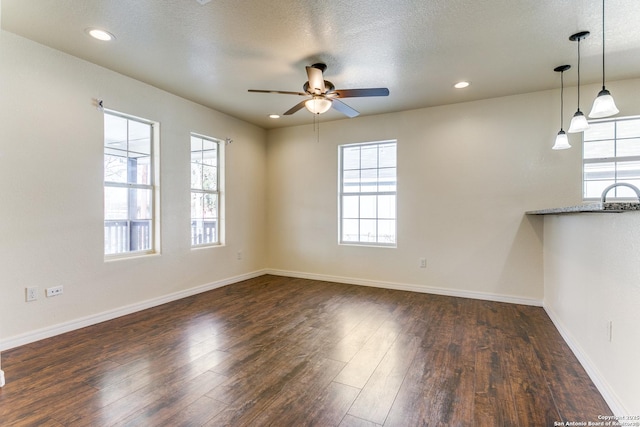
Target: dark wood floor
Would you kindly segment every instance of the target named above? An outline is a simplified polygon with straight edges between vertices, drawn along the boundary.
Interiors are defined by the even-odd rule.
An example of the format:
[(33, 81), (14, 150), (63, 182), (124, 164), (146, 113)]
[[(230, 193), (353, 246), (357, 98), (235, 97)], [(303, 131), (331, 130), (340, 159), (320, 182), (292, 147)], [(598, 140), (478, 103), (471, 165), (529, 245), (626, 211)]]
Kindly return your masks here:
[(541, 308), (270, 276), (263, 276), (2, 353), (2, 363), (8, 382), (0, 391), (0, 425), (77, 426), (264, 426), (552, 426), (559, 421), (597, 421), (598, 415), (612, 415), (609, 408)]

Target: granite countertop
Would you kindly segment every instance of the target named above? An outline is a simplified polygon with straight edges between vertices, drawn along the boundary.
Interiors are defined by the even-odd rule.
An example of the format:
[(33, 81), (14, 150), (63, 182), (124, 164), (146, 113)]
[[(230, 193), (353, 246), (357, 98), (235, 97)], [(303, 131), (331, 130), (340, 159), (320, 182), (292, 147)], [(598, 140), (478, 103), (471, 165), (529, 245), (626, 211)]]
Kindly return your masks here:
[(525, 212), (528, 215), (544, 215), (561, 214), (584, 213), (619, 213), (631, 211), (640, 211), (640, 202), (592, 202), (568, 207), (554, 208), (530, 211)]

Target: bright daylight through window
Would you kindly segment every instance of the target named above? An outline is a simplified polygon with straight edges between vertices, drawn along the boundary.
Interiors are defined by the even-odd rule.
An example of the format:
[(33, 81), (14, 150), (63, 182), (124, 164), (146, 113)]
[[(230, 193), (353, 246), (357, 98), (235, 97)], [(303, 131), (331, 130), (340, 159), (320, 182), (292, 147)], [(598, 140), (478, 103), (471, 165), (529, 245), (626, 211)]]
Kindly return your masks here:
[[(640, 117), (630, 117), (595, 121), (590, 121), (590, 128), (583, 133), (583, 199), (599, 199), (604, 189), (613, 183), (628, 183), (640, 188)], [(607, 195), (607, 200), (615, 198), (637, 198), (634, 192), (630, 187), (620, 186), (612, 189)]]
[(155, 206), (154, 193), (155, 177), (153, 155), (153, 123), (106, 111), (104, 117), (104, 254), (106, 255), (133, 253), (150, 253), (154, 251), (154, 216)]
[(220, 244), (219, 226), (220, 178), (220, 151), (221, 141), (212, 138), (191, 134), (191, 245), (196, 246)]
[(340, 243), (391, 246), (396, 246), (396, 141), (386, 141), (382, 142), (344, 145), (339, 147), (340, 168)]

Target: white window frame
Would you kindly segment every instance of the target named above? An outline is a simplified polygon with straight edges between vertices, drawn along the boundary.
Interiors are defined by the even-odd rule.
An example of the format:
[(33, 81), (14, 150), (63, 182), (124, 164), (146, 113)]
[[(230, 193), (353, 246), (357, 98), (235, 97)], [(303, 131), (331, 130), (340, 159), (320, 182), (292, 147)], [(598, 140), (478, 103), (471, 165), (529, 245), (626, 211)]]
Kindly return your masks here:
[[(216, 189), (195, 188), (191, 185), (194, 181), (190, 181), (190, 203), (193, 203), (193, 194), (213, 195), (216, 199), (215, 212), (215, 237), (214, 241), (208, 242), (197, 242), (197, 233), (198, 227), (194, 228), (194, 221), (200, 220), (205, 222), (204, 205), (202, 217), (193, 217), (193, 206), (191, 206), (190, 223), (190, 239), (192, 248), (198, 248), (222, 245), (224, 233), (223, 229), (222, 212), (223, 159), (223, 152), (225, 144), (224, 140), (192, 132), (190, 135), (190, 147), (193, 142), (193, 138), (214, 143), (216, 152)], [(203, 157), (201, 163), (193, 162), (193, 152), (200, 152), (204, 157), (204, 152), (209, 150), (194, 150), (190, 149), (190, 174), (193, 174), (193, 167), (197, 164), (204, 168), (204, 164)], [(199, 176), (204, 179), (202, 172)], [(202, 181), (200, 187), (204, 187)]]
[[(397, 140), (384, 140), (380, 141), (345, 144), (338, 146), (339, 169), (338, 186), (338, 223), (338, 242), (342, 245), (372, 246), (393, 248), (397, 247), (397, 145)], [(372, 191), (345, 191), (345, 178), (344, 149), (356, 147), (378, 147), (393, 144), (396, 158), (393, 167), (380, 167), (379, 151), (377, 155), (375, 168), (363, 168), (361, 156), (358, 168), (347, 169), (351, 171), (359, 171), (358, 185), (362, 184), (362, 170), (376, 171), (376, 189)], [(361, 217), (360, 198), (358, 204), (358, 212), (357, 217), (345, 218), (345, 198), (351, 196), (376, 196), (375, 218), (367, 218)], [(393, 218), (382, 217), (379, 210), (379, 196), (393, 196)], [(393, 190), (380, 190), (380, 170), (387, 170), (394, 169), (393, 184)], [(375, 240), (362, 239), (362, 232), (361, 227), (364, 220), (375, 220)], [(345, 220), (358, 221), (357, 239), (344, 239)], [(393, 241), (384, 241), (379, 228), (381, 221), (393, 221)]]
[[(636, 135), (631, 136), (619, 137), (618, 132), (618, 124), (626, 121), (635, 120), (640, 120), (640, 116), (630, 116), (624, 117), (609, 118), (589, 121), (591, 128), (606, 123), (614, 123), (614, 134), (613, 138), (600, 139), (589, 139), (589, 130), (585, 131), (582, 136), (583, 145), (582, 158), (582, 192), (583, 200), (588, 201), (601, 200), (601, 193), (588, 195), (587, 183), (593, 183), (602, 182), (601, 190), (614, 183), (630, 183), (640, 188), (640, 170), (638, 170), (638, 176), (634, 179), (629, 179), (619, 176), (619, 165), (629, 165), (633, 162), (640, 163), (640, 146), (636, 155), (619, 155), (619, 141), (629, 141), (637, 138), (640, 145), (640, 132)], [(600, 141), (612, 141), (613, 145), (613, 155), (609, 156), (586, 158), (586, 144)], [(604, 165), (614, 163), (613, 177), (598, 179), (588, 179), (588, 168), (599, 164)], [(622, 200), (631, 198), (636, 199), (636, 196), (632, 189), (624, 186), (620, 186), (610, 190), (607, 194), (607, 200)], [(606, 167), (602, 170), (607, 171)]]
[[(104, 176), (105, 174), (103, 170), (103, 192), (110, 188), (142, 189), (151, 191), (151, 201), (148, 236), (149, 242), (149, 248), (140, 250), (131, 250), (130, 232), (131, 228), (130, 224), (132, 220), (129, 213), (127, 218), (120, 220), (107, 220), (106, 215), (106, 207), (103, 209), (105, 234), (104, 237), (104, 256), (106, 260), (125, 258), (156, 254), (160, 252), (159, 219), (160, 200), (159, 187), (159, 161), (158, 157), (159, 149), (159, 123), (149, 120), (112, 110), (104, 109), (104, 116), (109, 115), (125, 119), (127, 120), (127, 149), (123, 151), (128, 155), (131, 150), (129, 150), (129, 135), (128, 126), (131, 121), (141, 123), (150, 126), (150, 145), (149, 149), (150, 175), (148, 184), (142, 184), (131, 182), (123, 182), (107, 181)], [(127, 240), (129, 248), (128, 250), (107, 253), (107, 221), (118, 221), (127, 222)], [(107, 145), (106, 136), (106, 123), (103, 147), (103, 158), (105, 158)]]

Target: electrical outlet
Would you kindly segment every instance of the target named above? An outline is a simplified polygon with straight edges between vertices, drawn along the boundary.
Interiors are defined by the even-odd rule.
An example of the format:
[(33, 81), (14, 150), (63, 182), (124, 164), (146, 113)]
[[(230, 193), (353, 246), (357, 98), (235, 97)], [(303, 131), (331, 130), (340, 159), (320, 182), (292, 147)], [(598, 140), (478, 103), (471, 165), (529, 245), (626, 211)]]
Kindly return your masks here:
[(38, 287), (27, 287), (26, 290), (26, 300), (27, 302), (34, 301), (38, 299)]
[(426, 258), (420, 258), (419, 261), (419, 267), (422, 268), (426, 268), (427, 266), (427, 262)]
[(46, 289), (46, 296), (49, 297), (53, 297), (59, 295), (63, 293), (63, 286), (61, 285), (62, 286), (51, 287)]
[(243, 258), (243, 251), (241, 250), (237, 252), (237, 260), (242, 260)]
[(607, 331), (608, 341), (611, 342), (612, 342), (613, 338), (613, 323), (612, 321), (608, 321), (607, 324)]

